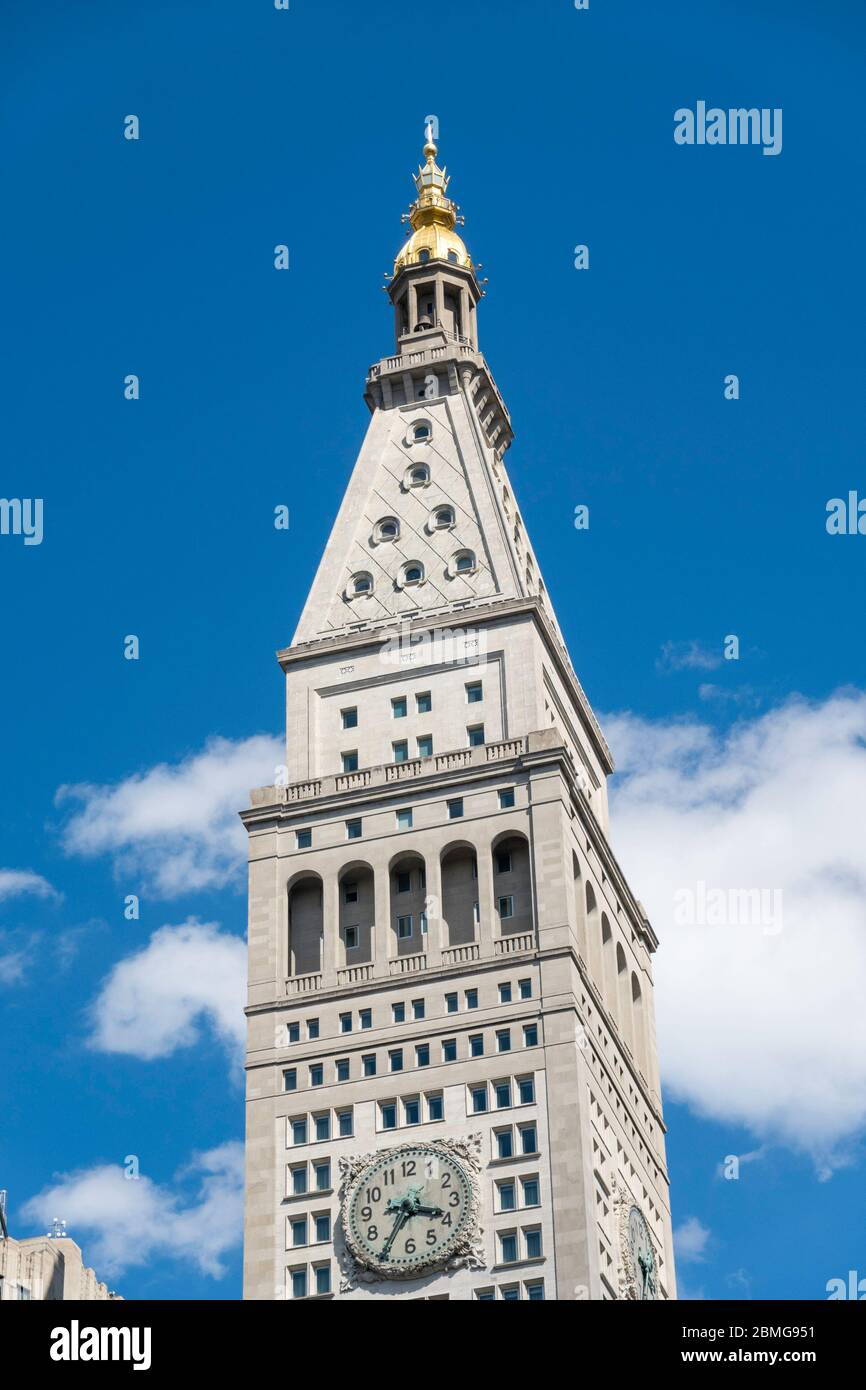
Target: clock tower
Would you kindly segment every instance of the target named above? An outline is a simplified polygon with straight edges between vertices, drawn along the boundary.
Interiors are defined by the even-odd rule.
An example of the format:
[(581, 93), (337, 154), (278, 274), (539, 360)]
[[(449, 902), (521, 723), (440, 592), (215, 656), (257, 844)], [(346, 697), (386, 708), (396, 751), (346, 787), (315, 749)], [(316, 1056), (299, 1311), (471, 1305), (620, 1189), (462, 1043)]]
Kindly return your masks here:
[(318, 1297), (506, 1301), (675, 1297), (675, 1286), (652, 987), (653, 928), (625, 879), (608, 841), (607, 778), (614, 768), (609, 749), (572, 665), (503, 460), (513, 438), (510, 416), (479, 346), (477, 314), (483, 293), (429, 128), (404, 243), (388, 285), (396, 337), (393, 353), (373, 363), (366, 379), (369, 427), (292, 641), (278, 656), (286, 679), (286, 766), (275, 785), (256, 790), (242, 817), (249, 834), (249, 894), (245, 1298), (296, 1301)]

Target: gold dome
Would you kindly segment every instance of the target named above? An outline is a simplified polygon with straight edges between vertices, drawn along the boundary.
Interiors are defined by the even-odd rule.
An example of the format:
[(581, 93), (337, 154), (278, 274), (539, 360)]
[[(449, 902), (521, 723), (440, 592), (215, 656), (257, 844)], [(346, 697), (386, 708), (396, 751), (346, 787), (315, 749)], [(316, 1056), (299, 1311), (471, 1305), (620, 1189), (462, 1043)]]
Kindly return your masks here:
[(395, 258), (394, 269), (395, 276), (407, 266), (430, 260), (449, 260), (467, 269), (473, 269), (471, 258), (462, 239), (454, 229), (458, 220), (458, 208), (446, 194), (449, 179), (446, 170), (436, 164), (437, 149), (428, 126), (427, 137), (423, 152), (427, 160), (419, 169), (415, 181), (418, 197), (409, 210), (408, 217), (413, 232)]

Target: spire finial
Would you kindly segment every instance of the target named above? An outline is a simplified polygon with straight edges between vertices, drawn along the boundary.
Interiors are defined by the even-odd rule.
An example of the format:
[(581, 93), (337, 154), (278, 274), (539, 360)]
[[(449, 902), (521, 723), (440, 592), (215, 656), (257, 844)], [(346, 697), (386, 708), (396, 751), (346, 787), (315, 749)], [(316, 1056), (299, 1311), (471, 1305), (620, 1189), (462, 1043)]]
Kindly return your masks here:
[(425, 127), (425, 144), (423, 148), (423, 154), (429, 161), (434, 160), (438, 152), (434, 139), (433, 119), (428, 117)]

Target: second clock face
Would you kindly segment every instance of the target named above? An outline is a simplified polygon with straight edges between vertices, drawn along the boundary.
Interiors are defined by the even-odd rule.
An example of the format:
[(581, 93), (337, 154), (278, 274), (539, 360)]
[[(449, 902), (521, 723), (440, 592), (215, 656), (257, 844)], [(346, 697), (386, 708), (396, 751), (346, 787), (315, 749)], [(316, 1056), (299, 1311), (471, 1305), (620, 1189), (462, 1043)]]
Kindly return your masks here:
[(358, 1260), (382, 1273), (404, 1276), (443, 1262), (455, 1248), (471, 1220), (472, 1192), (469, 1177), (457, 1159), (447, 1152), (428, 1145), (403, 1145), (380, 1154), (357, 1178), (348, 1198), (344, 1221), (347, 1244)]
[(628, 1224), (628, 1242), (634, 1269), (634, 1275), (639, 1299), (655, 1299), (657, 1274), (654, 1248), (645, 1219), (637, 1207), (633, 1206), (630, 1210)]

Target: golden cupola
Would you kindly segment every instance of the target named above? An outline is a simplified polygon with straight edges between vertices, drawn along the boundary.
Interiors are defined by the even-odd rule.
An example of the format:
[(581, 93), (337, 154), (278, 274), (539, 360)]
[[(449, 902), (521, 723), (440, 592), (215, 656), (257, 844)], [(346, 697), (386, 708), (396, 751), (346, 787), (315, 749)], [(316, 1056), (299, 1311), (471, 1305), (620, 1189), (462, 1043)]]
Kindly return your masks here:
[(446, 170), (436, 164), (437, 149), (429, 125), (423, 151), (425, 161), (414, 178), (418, 197), (405, 216), (413, 230), (393, 263), (395, 278), (406, 267), (435, 260), (450, 262), (468, 270), (474, 269), (470, 256), (462, 239), (455, 230), (458, 221), (462, 223), (457, 205), (447, 196), (448, 176)]

